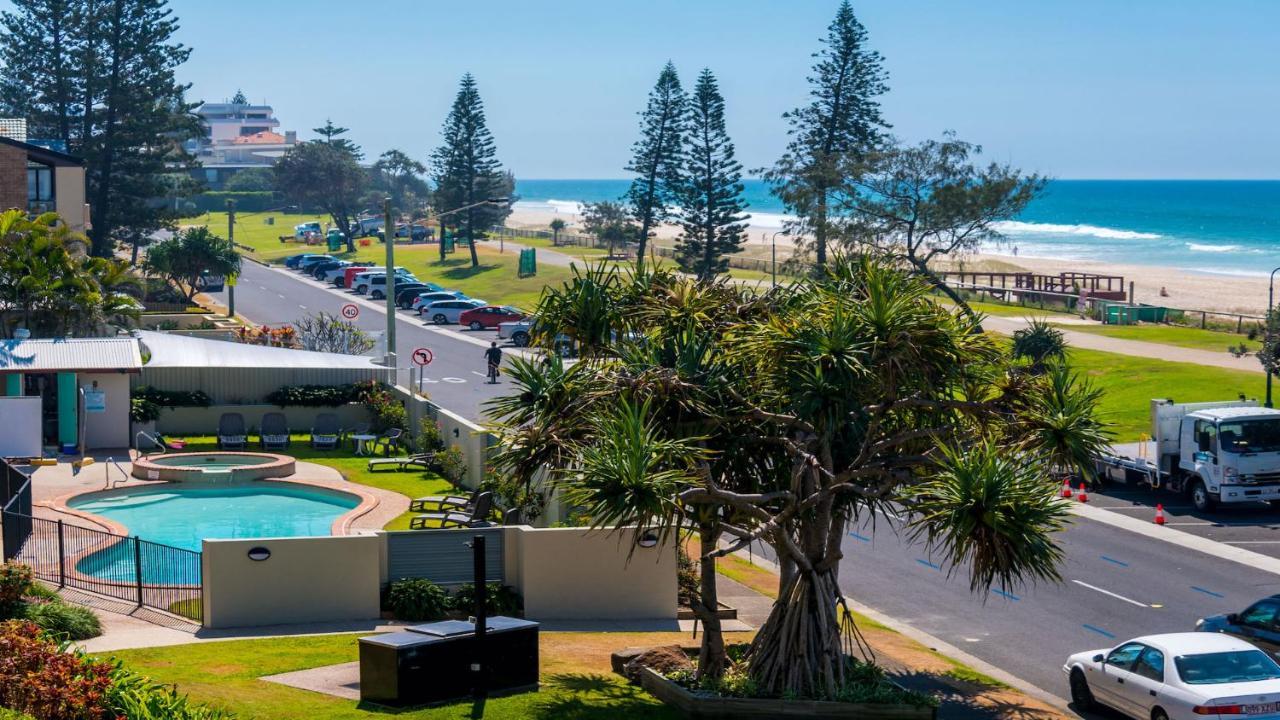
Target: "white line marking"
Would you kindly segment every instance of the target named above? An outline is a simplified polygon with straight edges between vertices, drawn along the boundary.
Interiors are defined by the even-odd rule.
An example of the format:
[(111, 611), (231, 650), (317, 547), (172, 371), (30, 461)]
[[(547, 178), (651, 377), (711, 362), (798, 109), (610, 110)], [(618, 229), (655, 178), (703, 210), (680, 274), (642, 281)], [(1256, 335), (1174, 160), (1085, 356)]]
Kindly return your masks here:
[(879, 512), (887, 517), (890, 517), (894, 519), (901, 520), (901, 516), (895, 513), (885, 510), (881, 508), (877, 508), (877, 512)]
[(300, 309), (306, 310), (308, 306), (304, 305), (299, 305)]
[(465, 383), (466, 381), (465, 379), (453, 377), (445, 377), (441, 379), (446, 382), (456, 384)]
[(283, 294), (277, 293), (279, 298), (281, 299), (285, 299), (285, 295)]
[(1214, 523), (1206, 521), (1190, 521), (1186, 522), (1166, 522), (1166, 525), (1171, 526), (1200, 526), (1213, 525)]
[(1258, 541), (1228, 541), (1222, 540), (1224, 544), (1234, 545), (1257, 544), (1280, 544), (1280, 540)]
[(471, 371), (472, 374), (477, 376), (480, 377), (486, 377), (485, 375), (479, 372), (475, 371)]
[(1126, 597), (1104, 589), (1084, 582), (1079, 580), (1073, 580), (1071, 581), (1081, 586), (1134, 605), (1145, 608), (1149, 607), (1149, 605)]

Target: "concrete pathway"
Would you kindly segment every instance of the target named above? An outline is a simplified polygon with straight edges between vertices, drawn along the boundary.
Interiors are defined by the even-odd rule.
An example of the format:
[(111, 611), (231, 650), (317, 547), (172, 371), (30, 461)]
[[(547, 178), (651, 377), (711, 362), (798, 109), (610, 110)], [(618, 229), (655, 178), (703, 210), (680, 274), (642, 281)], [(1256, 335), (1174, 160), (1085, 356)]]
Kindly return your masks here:
[[(1059, 328), (1070, 347), (1094, 350), (1144, 358), (1187, 363), (1262, 374), (1263, 370), (1256, 357), (1251, 355), (1238, 358), (1226, 352), (1216, 352), (1149, 342), (1123, 339)], [(1009, 336), (1016, 330), (1026, 327), (1028, 322), (1027, 318), (989, 316), (983, 320), (984, 329)], [(1058, 320), (1054, 317), (1053, 322), (1057, 324)]]

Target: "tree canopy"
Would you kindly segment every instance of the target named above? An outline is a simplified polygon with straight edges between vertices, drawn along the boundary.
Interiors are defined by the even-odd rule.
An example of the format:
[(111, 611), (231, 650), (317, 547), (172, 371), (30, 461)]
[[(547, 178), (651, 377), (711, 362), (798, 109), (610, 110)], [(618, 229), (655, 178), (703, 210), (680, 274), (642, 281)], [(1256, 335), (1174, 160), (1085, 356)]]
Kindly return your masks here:
[(346, 150), (324, 142), (310, 142), (297, 145), (286, 153), (275, 165), (276, 187), (292, 202), (305, 207), (319, 208), (329, 215), (334, 225), (345, 235), (348, 249), (353, 252), (355, 248), (352, 232), (352, 222), (360, 210), (360, 203), (368, 183), (368, 174), (357, 162), (356, 157)]
[(636, 174), (625, 196), (629, 209), (639, 226), (637, 268), (642, 268), (649, 238), (656, 226), (670, 218), (680, 183), (684, 130), (686, 122), (686, 99), (674, 64), (669, 60), (660, 73), (655, 87), (651, 90), (645, 110), (640, 113), (641, 121), (640, 137), (633, 146), (633, 156), (625, 170)]
[(177, 292), (190, 302), (199, 291), (201, 278), (206, 275), (226, 277), (240, 273), (241, 260), (232, 243), (214, 234), (206, 226), (196, 226), (180, 231), (171, 237), (153, 244), (149, 247), (143, 267), (149, 273), (165, 280)]

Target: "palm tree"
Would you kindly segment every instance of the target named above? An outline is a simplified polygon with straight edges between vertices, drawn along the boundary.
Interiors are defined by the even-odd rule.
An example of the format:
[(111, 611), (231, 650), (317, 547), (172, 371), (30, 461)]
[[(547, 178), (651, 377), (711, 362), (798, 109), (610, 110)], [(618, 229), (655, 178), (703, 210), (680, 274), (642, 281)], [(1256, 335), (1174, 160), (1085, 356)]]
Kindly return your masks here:
[[(830, 698), (840, 694), (855, 640), (837, 571), (848, 520), (889, 507), (952, 568), (967, 567), (974, 588), (1057, 579), (1058, 550), (1052, 537), (1067, 515), (1051, 491), (1054, 471), (1082, 463), (1103, 437), (1093, 416), (1098, 396), (1064, 371), (1039, 377), (1016, 372), (1011, 359), (966, 315), (933, 302), (926, 282), (876, 260), (837, 259), (824, 274), (758, 297), (726, 283), (703, 283), (658, 272), (624, 278), (601, 269), (545, 296), (545, 334), (562, 330), (590, 338), (593, 351), (572, 367), (519, 365), (515, 393), (493, 404), (505, 442), (498, 466), (531, 475), (545, 465), (551, 483), (587, 511), (593, 525), (695, 530), (701, 542), (702, 609), (714, 609), (714, 559), (758, 541), (770, 544), (783, 569), (777, 601), (746, 655), (747, 671), (763, 694)], [(718, 624), (708, 622), (698, 672), (714, 678), (726, 664)], [(598, 292), (617, 299), (622, 309), (586, 301)], [(860, 578), (844, 578), (855, 589)]]
[(561, 218), (554, 218), (549, 224), (550, 229), (553, 231), (553, 246), (558, 246), (558, 239), (559, 233), (565, 229), (566, 223)]
[(1029, 319), (1026, 327), (1013, 331), (1011, 351), (1015, 359), (1028, 359), (1031, 372), (1038, 374), (1044, 372), (1047, 363), (1065, 358), (1066, 343), (1063, 333), (1043, 319), (1038, 317)]

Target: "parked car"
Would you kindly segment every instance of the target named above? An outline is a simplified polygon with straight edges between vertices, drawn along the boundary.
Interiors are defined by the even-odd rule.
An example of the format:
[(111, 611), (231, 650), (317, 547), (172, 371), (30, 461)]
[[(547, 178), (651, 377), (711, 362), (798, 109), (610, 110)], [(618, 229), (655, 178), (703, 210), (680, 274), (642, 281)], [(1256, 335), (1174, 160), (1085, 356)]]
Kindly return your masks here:
[(307, 272), (317, 264), (335, 260), (335, 258), (325, 254), (319, 254), (317, 255), (310, 255), (301, 259), (297, 264), (297, 269), (302, 272)]
[(342, 288), (346, 287), (347, 271), (355, 267), (357, 271), (371, 267), (366, 263), (354, 263), (345, 261), (345, 265), (326, 271), (322, 279), (333, 284), (338, 288)]
[(328, 255), (312, 253), (303, 253), (290, 256), (285, 259), (285, 266), (292, 269), (298, 269), (300, 264), (305, 260), (315, 258), (321, 258), (332, 259)]
[[(386, 275), (385, 271), (371, 271), (356, 274), (352, 282), (352, 290), (358, 294), (365, 294), (370, 292), (374, 285), (380, 285), (385, 286), (386, 279)], [(402, 268), (396, 268), (395, 273), (399, 279), (416, 282), (416, 278), (410, 273)]]
[(459, 323), (467, 326), (474, 331), (486, 329), (497, 328), (501, 323), (521, 320), (527, 317), (527, 313), (511, 306), (500, 306), (488, 305), (465, 311), (459, 318)]
[(1069, 657), (1063, 669), (1069, 678), (1072, 701), (1078, 711), (1086, 711), (1096, 705), (1104, 705), (1137, 720), (1193, 720), (1210, 715), (1219, 718), (1280, 718), (1280, 665), (1268, 654), (1244, 641), (1229, 635), (1202, 633), (1173, 633), (1140, 637), (1111, 648), (1078, 653)]
[[(368, 280), (365, 291), (373, 299), (384, 299), (387, 280), (387, 275), (384, 273), (371, 276)], [(408, 282), (416, 283), (416, 278), (411, 274), (403, 273), (397, 273), (396, 284), (397, 289), (401, 283)], [(360, 287), (357, 287), (357, 292), (360, 292)]]
[(294, 239), (297, 241), (304, 241), (318, 239), (323, 232), (320, 222), (310, 222), (296, 225), (294, 228)]
[(372, 216), (358, 219), (352, 226), (352, 232), (357, 237), (364, 237), (377, 234), (384, 227), (385, 221), (383, 217), (379, 216)]
[(498, 338), (510, 340), (517, 347), (525, 347), (529, 346), (531, 339), (532, 320), (527, 318), (522, 318), (521, 320), (502, 322), (498, 324)]
[(1274, 656), (1280, 657), (1280, 593), (1256, 602), (1242, 612), (1211, 616), (1197, 621), (1196, 626), (1197, 631), (1222, 633), (1240, 638), (1268, 652)]
[(396, 228), (396, 237), (400, 238), (409, 237), (412, 242), (423, 242), (433, 235), (433, 230), (422, 225), (414, 224), (407, 225), (401, 224)]
[(397, 283), (396, 288), (396, 305), (402, 309), (411, 309), (414, 301), (419, 295), (425, 292), (434, 292), (444, 290), (441, 286), (431, 282), (417, 281), (419, 282)]
[(329, 271), (341, 267), (345, 267), (351, 265), (350, 261), (333, 260), (313, 264), (308, 268), (307, 273), (318, 280), (324, 279), (325, 274)]
[(468, 298), (437, 301), (429, 304), (420, 310), (420, 314), (427, 318), (430, 322), (440, 325), (457, 323), (462, 312), (477, 307), (484, 306), (486, 301)]
[(462, 292), (456, 291), (440, 290), (442, 291), (421, 292), (411, 303), (410, 308), (420, 314), (426, 306), (433, 302), (445, 300), (464, 299), (468, 297)]
[(352, 287), (355, 276), (362, 272), (385, 271), (385, 267), (362, 264), (357, 264), (345, 269), (344, 273), (341, 278), (341, 282), (335, 279), (334, 283), (337, 287), (344, 288), (348, 288)]

